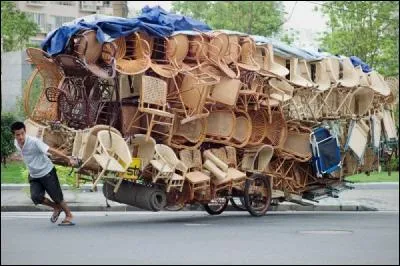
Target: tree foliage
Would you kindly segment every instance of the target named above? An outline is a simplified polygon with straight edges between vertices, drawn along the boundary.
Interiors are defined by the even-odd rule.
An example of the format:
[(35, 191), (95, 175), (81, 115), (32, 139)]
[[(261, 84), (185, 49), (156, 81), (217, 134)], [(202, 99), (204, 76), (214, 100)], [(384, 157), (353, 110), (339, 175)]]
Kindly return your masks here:
[[(214, 29), (224, 29), (237, 31), (254, 35), (269, 36), (281, 36), (284, 19), (283, 14), (284, 8), (282, 2), (278, 1), (197, 1), (174, 1), (172, 4), (172, 11), (201, 20)], [(294, 40), (293, 36), (294, 32), (286, 32), (283, 37), (283, 41), (290, 42)]]
[(14, 138), (12, 133), (10, 129), (12, 123), (16, 121), (16, 118), (10, 113), (5, 113), (1, 115), (1, 158), (4, 165), (6, 165), (6, 158), (12, 154), (15, 150), (15, 147), (13, 142)]
[(3, 47), (5, 52), (10, 51), (22, 49), (28, 42), (30, 37), (35, 35), (39, 32), (39, 28), (37, 24), (29, 19), (24, 13), (16, 9), (15, 3), (11, 1), (1, 1), (1, 36), (3, 40)]
[(339, 54), (348, 56), (355, 55), (359, 57), (385, 76), (398, 76), (398, 65), (399, 61), (398, 57), (399, 49), (399, 2), (395, 1), (326, 1), (319, 10), (328, 17), (328, 25), (329, 31), (324, 33), (321, 39), (323, 49), (335, 54)]

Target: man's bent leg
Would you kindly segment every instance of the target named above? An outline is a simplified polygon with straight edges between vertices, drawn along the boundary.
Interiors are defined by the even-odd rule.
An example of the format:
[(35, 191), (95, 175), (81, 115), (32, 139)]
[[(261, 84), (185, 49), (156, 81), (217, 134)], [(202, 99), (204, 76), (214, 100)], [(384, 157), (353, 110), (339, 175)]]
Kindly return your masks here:
[(66, 216), (66, 220), (71, 221), (72, 219), (72, 215), (70, 209), (64, 200), (63, 195), (56, 171), (54, 167), (53, 170), (47, 175), (46, 176), (44, 180), (44, 186), (47, 192), (56, 205), (60, 207), (65, 212)]
[(34, 179), (29, 176), (28, 175), (28, 179), (30, 184), (30, 188), (31, 198), (32, 200), (35, 205), (42, 204), (42, 203), (44, 200), (45, 193), (45, 189), (43, 185), (41, 183), (39, 179)]

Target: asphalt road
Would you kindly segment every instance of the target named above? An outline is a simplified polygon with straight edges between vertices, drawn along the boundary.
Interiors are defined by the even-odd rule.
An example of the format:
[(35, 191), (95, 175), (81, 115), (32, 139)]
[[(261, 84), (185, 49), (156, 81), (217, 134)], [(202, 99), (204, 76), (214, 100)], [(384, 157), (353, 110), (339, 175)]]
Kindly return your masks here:
[(132, 264), (303, 264), (399, 264), (399, 212), (272, 212), (263, 217), (257, 218), (252, 217), (246, 212), (226, 212), (219, 216), (211, 216), (203, 212), (163, 212), (159, 213), (141, 212), (120, 213), (114, 212), (75, 212), (75, 227), (62, 227), (49, 223), (50, 212), (22, 213), (2, 212), (1, 217), (1, 264)]

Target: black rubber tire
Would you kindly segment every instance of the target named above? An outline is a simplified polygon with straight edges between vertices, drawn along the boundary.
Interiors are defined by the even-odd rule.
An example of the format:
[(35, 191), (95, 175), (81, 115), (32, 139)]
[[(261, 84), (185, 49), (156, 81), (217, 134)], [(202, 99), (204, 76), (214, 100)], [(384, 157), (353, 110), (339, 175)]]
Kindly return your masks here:
[[(245, 205), (247, 210), (252, 216), (259, 217), (265, 215), (271, 203), (272, 194), (272, 190), (269, 178), (266, 176), (259, 174), (254, 174), (250, 179), (246, 180), (244, 192), (244, 197)], [(249, 195), (249, 191), (250, 187), (253, 182), (258, 183), (262, 182), (261, 186), (263, 186), (266, 197), (263, 197), (263, 206), (261, 207), (255, 208), (254, 203), (254, 195)]]
[(204, 209), (211, 215), (218, 215), (220, 214), (227, 208), (229, 200), (227, 198), (223, 198), (225, 199), (225, 203), (222, 205), (216, 210), (212, 209), (209, 205), (208, 203), (204, 204), (203, 205)]
[(231, 200), (230, 201), (233, 207), (241, 211), (245, 211), (247, 210), (244, 203), (244, 197), (238, 197), (236, 198), (240, 199), (241, 205), (238, 205), (235, 201), (233, 197), (229, 199)]

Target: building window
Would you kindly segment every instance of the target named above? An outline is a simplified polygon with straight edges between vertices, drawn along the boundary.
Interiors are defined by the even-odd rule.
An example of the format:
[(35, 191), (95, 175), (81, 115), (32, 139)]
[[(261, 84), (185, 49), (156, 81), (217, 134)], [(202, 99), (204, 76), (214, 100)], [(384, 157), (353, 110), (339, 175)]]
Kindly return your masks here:
[(103, 7), (111, 7), (111, 2), (109, 1), (103, 1)]
[(56, 28), (61, 27), (64, 23), (73, 21), (76, 18), (72, 17), (56, 16), (51, 15), (53, 16), (50, 16), (48, 26), (47, 31), (50, 31)]
[(55, 5), (71, 6), (75, 6), (76, 2), (77, 1), (55, 1), (53, 2), (54, 1), (49, 2)]
[(30, 12), (26, 12), (27, 17), (34, 21), (34, 22), (38, 24), (42, 32), (46, 31), (46, 25), (45, 14), (41, 13)]

